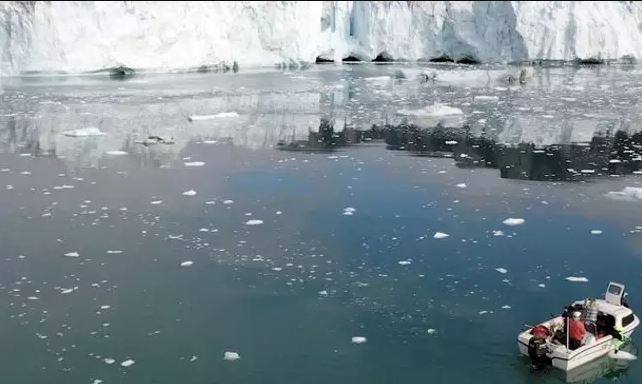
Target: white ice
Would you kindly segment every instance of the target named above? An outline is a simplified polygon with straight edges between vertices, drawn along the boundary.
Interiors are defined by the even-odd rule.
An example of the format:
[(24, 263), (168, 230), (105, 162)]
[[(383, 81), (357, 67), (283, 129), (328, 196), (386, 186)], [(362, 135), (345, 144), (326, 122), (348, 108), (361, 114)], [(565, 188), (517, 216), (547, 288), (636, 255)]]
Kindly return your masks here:
[(134, 360), (130, 359), (126, 360), (121, 363), (121, 366), (125, 367), (129, 367), (133, 365), (135, 362)]
[(495, 269), (496, 271), (502, 274), (506, 274), (508, 271), (507, 269), (500, 267)]
[(79, 253), (77, 252), (70, 252), (65, 254), (64, 255), (64, 256), (71, 257), (79, 257)]
[(629, 201), (642, 201), (642, 188), (638, 187), (625, 187), (622, 191), (616, 192), (617, 191), (607, 192), (606, 196), (613, 199)]
[(190, 121), (200, 121), (216, 119), (227, 118), (236, 118), (240, 115), (236, 112), (221, 112), (221, 113), (210, 115), (193, 115), (188, 117), (189, 122)]
[(366, 337), (360, 336), (355, 336), (351, 338), (352, 343), (359, 344), (365, 343), (367, 341)]
[(240, 355), (236, 352), (225, 352), (224, 355), (223, 359), (227, 361), (232, 361), (240, 359)]
[(196, 196), (197, 194), (197, 192), (193, 190), (190, 190), (183, 192), (182, 195), (187, 196)]
[(525, 220), (526, 219), (520, 218), (508, 218), (504, 220), (503, 221), (502, 223), (508, 226), (516, 226), (524, 224)]
[(263, 220), (256, 219), (252, 219), (247, 221), (246, 220), (245, 225), (247, 225), (251, 226), (263, 224)]
[(448, 234), (441, 232), (436, 232), (433, 237), (435, 239), (443, 239), (449, 237), (449, 234)]
[(118, 150), (114, 150), (110, 151), (107, 151), (106, 154), (114, 156), (118, 156), (127, 155), (127, 152)]
[(180, 263), (180, 266), (183, 267), (188, 267), (193, 265), (193, 261), (184, 261)]
[(595, 235), (599, 235), (603, 233), (603, 231), (601, 230), (591, 230), (590, 233)]
[(567, 281), (574, 282), (586, 282), (590, 281), (585, 277), (581, 277), (569, 276), (565, 278)]
[(64, 130), (63, 135), (71, 137), (81, 137), (98, 136), (102, 136), (107, 134), (103, 132), (98, 128), (94, 127), (88, 127), (86, 128), (79, 129), (73, 130), (65, 131)]
[(183, 164), (187, 167), (200, 167), (205, 165), (205, 162), (199, 161), (195, 161), (191, 162), (186, 162)]

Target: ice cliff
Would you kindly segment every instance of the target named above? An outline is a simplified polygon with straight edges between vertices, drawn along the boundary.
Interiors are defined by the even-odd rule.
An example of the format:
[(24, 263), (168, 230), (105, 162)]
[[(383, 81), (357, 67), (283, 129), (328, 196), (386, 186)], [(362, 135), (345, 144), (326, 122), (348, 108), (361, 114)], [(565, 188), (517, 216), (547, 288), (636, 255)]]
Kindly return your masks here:
[(83, 72), (124, 65), (136, 68), (161, 71), (192, 68), (224, 62), (230, 65), (235, 61), (242, 67), (313, 62), (318, 59), (339, 61), (349, 57), (364, 60), (426, 60), (443, 59), (495, 62), (530, 60), (629, 59), (642, 57), (642, 3), (626, 1), (614, 2), (549, 1), (533, 2), (455, 2), (375, 1), (371, 2), (333, 1), (311, 2), (52, 2), (0, 2), (0, 72), (4, 76), (33, 71), (58, 72)]

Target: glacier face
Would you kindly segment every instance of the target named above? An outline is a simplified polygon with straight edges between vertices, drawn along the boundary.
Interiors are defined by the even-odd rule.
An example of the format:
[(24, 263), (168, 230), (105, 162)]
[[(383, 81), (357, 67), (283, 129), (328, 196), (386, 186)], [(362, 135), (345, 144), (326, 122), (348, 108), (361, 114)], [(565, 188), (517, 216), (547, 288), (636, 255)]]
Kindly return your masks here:
[(6, 76), (31, 71), (58, 72), (83, 72), (123, 65), (141, 69), (167, 71), (235, 61), (242, 66), (266, 66), (281, 63), (314, 62), (317, 57), (338, 61), (349, 56), (370, 60), (380, 57), (414, 61), (441, 58), (495, 62), (530, 60), (619, 59), (623, 57), (642, 58), (642, 4), (638, 2), (583, 2), (579, 1), (501, 2), (394, 1), (252, 2), (89, 2), (0, 2), (0, 72)]

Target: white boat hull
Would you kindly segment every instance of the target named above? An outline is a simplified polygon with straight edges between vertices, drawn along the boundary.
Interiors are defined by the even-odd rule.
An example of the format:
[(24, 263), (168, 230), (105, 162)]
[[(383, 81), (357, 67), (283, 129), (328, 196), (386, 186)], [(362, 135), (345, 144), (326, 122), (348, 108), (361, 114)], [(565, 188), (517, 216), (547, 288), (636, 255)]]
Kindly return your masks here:
[[(617, 347), (618, 341), (611, 336), (605, 336), (591, 344), (582, 346), (575, 350), (569, 350), (563, 345), (554, 344), (550, 342), (546, 344), (548, 349), (547, 357), (549, 358), (553, 366), (562, 370), (567, 371), (571, 370), (606, 355)], [(519, 350), (522, 355), (529, 356), (528, 351), (528, 344), (531, 337), (530, 330), (528, 330), (519, 334), (518, 339), (518, 344)], [(634, 321), (622, 330), (622, 334), (628, 338), (630, 338), (635, 329), (640, 325), (640, 319), (636, 316)], [(555, 322), (559, 322), (562, 318), (558, 317), (542, 324), (549, 325)]]

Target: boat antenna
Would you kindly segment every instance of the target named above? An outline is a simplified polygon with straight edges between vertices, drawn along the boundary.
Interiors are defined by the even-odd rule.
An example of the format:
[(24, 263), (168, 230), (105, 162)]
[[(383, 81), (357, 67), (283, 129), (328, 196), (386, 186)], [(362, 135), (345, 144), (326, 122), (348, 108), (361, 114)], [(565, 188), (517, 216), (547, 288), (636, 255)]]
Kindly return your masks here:
[(566, 346), (567, 352), (569, 349), (569, 342), (570, 326), (569, 311), (567, 307), (566, 314)]

